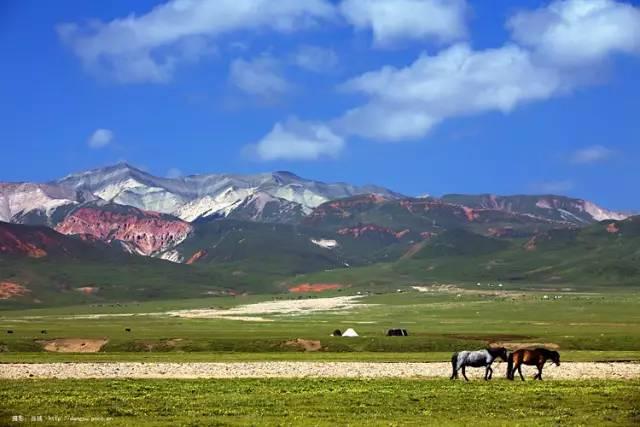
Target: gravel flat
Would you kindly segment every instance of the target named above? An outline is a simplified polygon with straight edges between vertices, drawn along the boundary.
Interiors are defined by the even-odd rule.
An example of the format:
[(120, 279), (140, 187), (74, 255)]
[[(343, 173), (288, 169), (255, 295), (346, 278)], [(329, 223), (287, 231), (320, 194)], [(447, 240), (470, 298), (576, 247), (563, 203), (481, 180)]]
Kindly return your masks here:
[[(0, 379), (47, 378), (72, 378), (77, 379), (100, 378), (186, 378), (192, 379), (203, 378), (309, 378), (313, 377), (378, 378), (448, 378), (451, 373), (450, 363), (431, 363), (327, 362), (279, 362), (190, 363), (57, 363), (35, 364), (0, 364)], [(599, 363), (564, 363), (559, 367), (549, 364), (544, 368), (543, 379), (640, 379), (640, 363)], [(484, 368), (468, 368), (467, 373), (468, 379), (480, 379), (484, 374)], [(506, 369), (506, 363), (494, 364), (494, 378), (504, 378)], [(536, 373), (535, 367), (524, 367), (523, 372), (528, 380)]]

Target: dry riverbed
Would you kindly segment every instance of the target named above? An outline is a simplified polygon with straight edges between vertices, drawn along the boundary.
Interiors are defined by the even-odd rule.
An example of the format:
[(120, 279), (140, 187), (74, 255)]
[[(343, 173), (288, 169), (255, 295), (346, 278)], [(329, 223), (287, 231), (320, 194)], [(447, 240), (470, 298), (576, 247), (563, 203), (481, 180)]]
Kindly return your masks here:
[[(97, 378), (300, 378), (315, 377), (338, 378), (425, 378), (448, 377), (451, 373), (450, 363), (390, 363), (368, 362), (244, 362), (222, 363), (126, 363), (55, 363), (33, 364), (0, 364), (0, 379), (47, 378), (74, 378), (78, 379)], [(544, 379), (640, 379), (640, 363), (598, 363), (563, 363), (560, 367), (546, 365), (543, 375)], [(494, 378), (503, 378), (506, 370), (506, 363), (494, 364)], [(470, 379), (481, 379), (485, 370), (468, 368), (467, 375)], [(529, 380), (536, 371), (534, 367), (524, 367), (523, 372)]]

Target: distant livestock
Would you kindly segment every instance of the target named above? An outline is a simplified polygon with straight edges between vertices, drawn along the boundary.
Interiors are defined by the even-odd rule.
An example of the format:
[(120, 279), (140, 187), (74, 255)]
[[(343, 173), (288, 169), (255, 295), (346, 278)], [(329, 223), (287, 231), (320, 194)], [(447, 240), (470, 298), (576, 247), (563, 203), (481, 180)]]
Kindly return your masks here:
[(408, 336), (408, 333), (406, 329), (389, 329), (386, 335), (389, 336)]
[(40, 333), (43, 334), (47, 334), (47, 330), (41, 330)]
[(15, 332), (12, 330), (7, 330), (7, 334), (12, 334)]
[(125, 328), (126, 333), (127, 332), (131, 332), (131, 328)]

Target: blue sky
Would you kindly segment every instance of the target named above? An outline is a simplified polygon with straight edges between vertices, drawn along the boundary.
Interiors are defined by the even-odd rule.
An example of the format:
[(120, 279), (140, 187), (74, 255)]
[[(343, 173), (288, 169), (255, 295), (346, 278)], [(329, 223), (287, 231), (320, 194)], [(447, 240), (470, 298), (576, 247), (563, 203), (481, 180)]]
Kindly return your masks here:
[(67, 0), (46, 9), (40, 1), (10, 0), (0, 3), (0, 94), (1, 181), (47, 181), (75, 171), (126, 161), (159, 175), (223, 172), (250, 173), (284, 169), (317, 180), (380, 184), (407, 194), (482, 193), (560, 193), (586, 198), (610, 208), (640, 211), (638, 194), (640, 150), (640, 1), (589, 0), (488, 2), (475, 0), (261, 0), (94, 2)]

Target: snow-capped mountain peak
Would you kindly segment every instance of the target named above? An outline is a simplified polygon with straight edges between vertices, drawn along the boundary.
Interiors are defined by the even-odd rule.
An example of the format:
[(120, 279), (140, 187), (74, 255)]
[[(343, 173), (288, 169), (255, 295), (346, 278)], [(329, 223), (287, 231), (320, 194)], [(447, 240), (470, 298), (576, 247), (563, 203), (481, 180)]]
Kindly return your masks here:
[[(372, 192), (377, 192), (393, 197), (398, 195), (384, 188), (371, 186), (359, 187), (343, 183), (326, 183), (304, 179), (291, 172), (282, 171), (252, 175), (221, 174), (193, 175), (177, 178), (159, 178), (125, 163), (70, 175), (54, 183), (67, 187), (89, 191), (97, 197), (115, 203), (173, 215), (189, 221), (208, 216), (229, 216), (237, 207), (251, 205), (252, 216), (260, 218), (265, 206), (281, 203), (284, 211), (299, 210), (307, 215), (316, 207), (329, 200)], [(258, 194), (262, 195), (254, 200), (249, 198)]]

